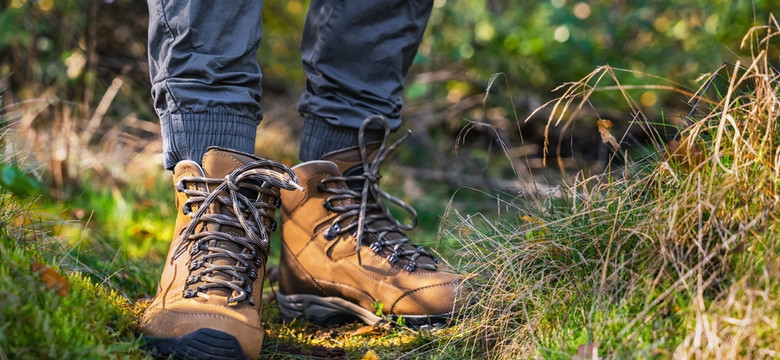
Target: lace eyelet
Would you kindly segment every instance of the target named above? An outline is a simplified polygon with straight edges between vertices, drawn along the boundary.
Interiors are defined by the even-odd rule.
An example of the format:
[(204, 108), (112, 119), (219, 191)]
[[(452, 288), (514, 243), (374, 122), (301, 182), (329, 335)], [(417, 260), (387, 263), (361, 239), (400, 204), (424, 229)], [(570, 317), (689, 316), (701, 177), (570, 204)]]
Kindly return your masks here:
[(270, 232), (272, 232), (276, 231), (277, 227), (277, 223), (275, 221), (271, 221), (269, 228)]
[(280, 208), (282, 204), (282, 202), (280, 198), (275, 198), (274, 201), (274, 205), (276, 208)]
[(194, 243), (196, 244), (193, 244), (191, 249), (190, 254), (194, 256), (195, 255), (200, 251), (200, 248), (198, 243)]
[(189, 276), (186, 282), (188, 285), (194, 284), (200, 281), (200, 276), (196, 275), (193, 275)]
[(248, 276), (251, 281), (255, 281), (257, 278), (257, 272), (254, 270), (250, 270), (248, 274)]
[(193, 271), (201, 267), (202, 267), (203, 263), (202, 260), (194, 260), (190, 263), (189, 270), (192, 271)]
[(388, 261), (393, 264), (395, 264), (399, 259), (398, 254), (394, 252), (387, 256)]
[(404, 270), (408, 271), (409, 272), (414, 272), (416, 269), (416, 264), (412, 262), (410, 262), (404, 266)]
[(324, 238), (329, 241), (333, 240), (338, 234), (338, 233), (341, 229), (339, 223), (335, 223), (331, 226), (325, 231)]
[(191, 289), (187, 288), (189, 289), (185, 289), (183, 295), (184, 298), (190, 298), (195, 297), (198, 290), (199, 289)]
[(325, 191), (325, 187), (324, 182), (321, 181), (317, 183), (317, 190), (321, 192), (323, 192)]
[(323, 200), (323, 207), (328, 211), (333, 211), (333, 207), (330, 201), (329, 200), (325, 200), (324, 202)]
[(382, 245), (384, 245), (379, 242), (381, 241), (377, 241), (372, 243), (369, 246), (371, 250), (372, 250), (376, 253), (379, 253), (382, 249)]

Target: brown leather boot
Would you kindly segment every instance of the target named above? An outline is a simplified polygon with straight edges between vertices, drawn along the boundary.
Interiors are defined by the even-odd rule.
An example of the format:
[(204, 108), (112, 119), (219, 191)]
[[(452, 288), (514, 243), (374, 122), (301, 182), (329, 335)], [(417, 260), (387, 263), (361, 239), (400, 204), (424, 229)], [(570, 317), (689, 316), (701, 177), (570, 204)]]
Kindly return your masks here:
[(265, 265), (268, 253), (268, 234), (275, 228), (274, 213), (279, 204), (280, 188), (289, 189), (299, 188), (294, 174), (282, 164), (221, 148), (210, 148), (203, 158), (203, 167), (192, 161), (182, 161), (175, 166), (173, 178), (178, 212), (173, 239), (155, 298), (142, 317), (141, 327), (147, 345), (157, 356), (193, 359), (256, 359), (259, 355), (264, 334), (260, 318), (261, 296)]
[(351, 148), (325, 155), (322, 160), (303, 163), (293, 168), (305, 188), (304, 192), (281, 191), (282, 246), (279, 273), (279, 289), (277, 297), (282, 315), (286, 318), (304, 317), (315, 324), (326, 326), (356, 319), (373, 325), (385, 318), (403, 317), (406, 323), (413, 326), (444, 325), (462, 306), (459, 277), (422, 248), (414, 244), (403, 231), (416, 226), (401, 224), (391, 215), (383, 200), (387, 200), (410, 212), (416, 224), (416, 212), (409, 206), (378, 188), (379, 166), (403, 138), (387, 149), (387, 126), (383, 143), (363, 145)]

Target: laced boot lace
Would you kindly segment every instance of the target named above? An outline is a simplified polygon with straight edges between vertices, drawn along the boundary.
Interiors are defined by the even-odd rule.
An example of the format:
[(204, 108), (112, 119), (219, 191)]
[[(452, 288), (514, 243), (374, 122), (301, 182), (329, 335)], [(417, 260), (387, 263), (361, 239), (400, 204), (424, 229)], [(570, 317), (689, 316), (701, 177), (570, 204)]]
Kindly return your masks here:
[[(325, 239), (330, 240), (341, 234), (353, 232), (357, 240), (356, 249), (360, 263), (360, 249), (369, 234), (376, 234), (375, 239), (368, 245), (375, 253), (384, 255), (393, 264), (401, 262), (406, 271), (413, 272), (418, 268), (436, 271), (439, 261), (423, 248), (412, 243), (410, 239), (404, 232), (413, 229), (417, 223), (417, 213), (412, 207), (381, 189), (378, 183), (380, 179), (380, 166), (391, 153), (410, 135), (411, 131), (389, 146), (387, 146), (390, 130), (386, 120), (380, 116), (373, 116), (366, 119), (359, 130), (359, 147), (363, 170), (362, 174), (356, 175), (331, 177), (323, 179), (317, 186), (320, 191), (333, 194), (324, 201), (325, 209), (339, 213), (325, 232)], [(373, 160), (369, 160), (364, 137), (367, 126), (376, 119), (384, 125), (384, 136), (381, 144), (374, 156)], [(407, 211), (412, 217), (412, 224), (403, 224), (392, 215), (384, 201), (386, 200)], [(342, 182), (348, 184), (361, 183), (362, 189), (357, 190), (343, 186), (327, 186), (327, 183)], [(421, 261), (427, 257), (430, 261)], [(341, 223), (347, 223), (343, 228)]]
[[(189, 250), (190, 258), (188, 265), (189, 275), (183, 295), (186, 299), (197, 296), (208, 300), (207, 290), (224, 289), (231, 293), (227, 303), (235, 303), (246, 300), (253, 306), (252, 286), (267, 259), (269, 246), (268, 231), (275, 231), (276, 225), (273, 216), (275, 209), (281, 205), (278, 192), (273, 187), (291, 190), (302, 190), (294, 173), (281, 163), (263, 159), (247, 163), (233, 171), (224, 178), (191, 177), (183, 178), (177, 185), (177, 191), (187, 194), (187, 199), (183, 206), (183, 212), (192, 218), (180, 236), (172, 259), (176, 259)], [(236, 236), (224, 231), (207, 231), (207, 223), (244, 230), (246, 236)], [(206, 190), (186, 188), (185, 183), (203, 185)], [(210, 212), (213, 204), (219, 204), (222, 211)], [(270, 225), (270, 229), (265, 229), (264, 218)]]

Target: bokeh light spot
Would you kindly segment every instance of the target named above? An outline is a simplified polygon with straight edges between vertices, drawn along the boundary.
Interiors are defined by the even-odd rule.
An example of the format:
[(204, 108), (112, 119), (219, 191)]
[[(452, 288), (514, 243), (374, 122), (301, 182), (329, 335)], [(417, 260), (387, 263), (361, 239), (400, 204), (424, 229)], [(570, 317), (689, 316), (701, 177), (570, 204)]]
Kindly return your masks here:
[(584, 2), (579, 2), (574, 6), (573, 11), (574, 15), (579, 19), (584, 19), (588, 18), (591, 14), (591, 10), (590, 5)]
[(556, 28), (553, 35), (555, 40), (562, 43), (567, 41), (570, 37), (570, 33), (567, 27), (562, 25)]

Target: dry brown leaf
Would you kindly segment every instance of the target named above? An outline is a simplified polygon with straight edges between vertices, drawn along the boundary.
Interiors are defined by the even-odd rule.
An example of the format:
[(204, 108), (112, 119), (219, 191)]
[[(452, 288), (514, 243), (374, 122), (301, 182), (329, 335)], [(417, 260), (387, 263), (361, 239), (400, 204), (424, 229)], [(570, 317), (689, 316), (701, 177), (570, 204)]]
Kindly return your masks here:
[(355, 336), (370, 335), (377, 334), (379, 329), (375, 326), (367, 325), (368, 326), (363, 326), (350, 333), (350, 336)]
[(69, 281), (47, 265), (39, 262), (33, 262), (31, 267), (32, 271), (38, 273), (40, 278), (44, 283), (46, 288), (53, 290), (60, 296), (66, 296), (70, 289), (70, 285)]
[(612, 121), (605, 119), (598, 119), (597, 122), (598, 129), (603, 143), (612, 145), (613, 149), (617, 151), (619, 147), (618, 143), (615, 137), (611, 134), (609, 130), (613, 125)]
[(666, 161), (672, 160), (676, 162), (680, 165), (686, 168), (693, 168), (706, 161), (705, 156), (702, 150), (696, 143), (691, 143), (690, 138), (684, 137), (679, 140), (671, 140), (666, 146)]

